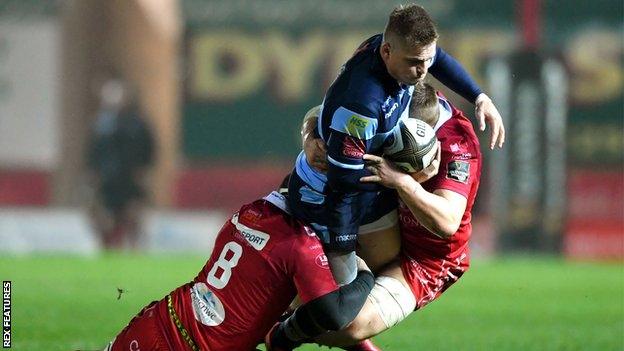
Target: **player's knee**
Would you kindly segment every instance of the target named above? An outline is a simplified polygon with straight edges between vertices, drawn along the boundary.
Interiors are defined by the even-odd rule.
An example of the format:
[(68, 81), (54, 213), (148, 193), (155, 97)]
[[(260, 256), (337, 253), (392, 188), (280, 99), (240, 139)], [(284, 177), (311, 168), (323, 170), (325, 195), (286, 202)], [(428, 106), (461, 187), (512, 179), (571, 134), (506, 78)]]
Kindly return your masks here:
[(397, 324), (408, 316), (416, 308), (416, 301), (411, 290), (398, 280), (388, 276), (381, 276), (376, 279), (375, 285), (369, 296), (370, 301), (377, 313), (379, 319), (383, 320), (384, 330)]
[(384, 330), (383, 323), (374, 306), (368, 301), (364, 306), (358, 315), (344, 330), (344, 335), (350, 339), (354, 343), (355, 343), (373, 336)]

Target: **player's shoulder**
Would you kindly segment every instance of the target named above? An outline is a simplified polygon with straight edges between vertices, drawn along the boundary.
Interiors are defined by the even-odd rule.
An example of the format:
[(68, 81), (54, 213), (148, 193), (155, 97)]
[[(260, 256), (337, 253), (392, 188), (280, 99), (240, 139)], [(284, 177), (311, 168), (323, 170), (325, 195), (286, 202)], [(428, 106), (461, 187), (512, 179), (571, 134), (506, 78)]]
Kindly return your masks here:
[(307, 242), (309, 237), (315, 237), (313, 230), (306, 226), (299, 220), (287, 213), (287, 208), (282, 208), (269, 200), (268, 197), (241, 207), (237, 214), (233, 216), (232, 221), (248, 242), (257, 249), (260, 247), (269, 251), (278, 246), (284, 246), (299, 245), (303, 242)]
[(377, 34), (368, 39), (357, 49), (355, 54), (347, 63), (338, 79), (338, 89), (332, 92), (332, 97), (340, 101), (340, 104), (358, 104), (374, 113), (378, 112), (381, 106), (387, 97), (389, 88), (394, 88), (386, 79), (387, 73), (383, 62), (379, 54), (379, 50), (382, 40), (382, 34)]
[(260, 199), (241, 207), (239, 211), (232, 217), (232, 222), (243, 237), (252, 247), (259, 251), (263, 250), (268, 251), (288, 238), (287, 234), (296, 230), (294, 223), (289, 222), (293, 220), (280, 208), (266, 199)]
[(378, 118), (380, 116), (381, 106), (386, 99), (387, 93), (382, 82), (374, 75), (370, 74), (365, 67), (359, 67), (352, 72), (345, 83), (346, 87), (335, 98), (336, 105), (354, 109), (361, 113), (370, 117)]
[[(453, 105), (444, 98), (440, 99), (441, 109), (441, 118), (445, 118), (443, 124), (437, 129), (436, 134), (442, 145), (442, 150), (457, 154), (471, 155), (471, 157), (481, 158), (479, 141), (471, 121), (466, 116), (462, 111)], [(448, 114), (445, 116), (442, 114)]]

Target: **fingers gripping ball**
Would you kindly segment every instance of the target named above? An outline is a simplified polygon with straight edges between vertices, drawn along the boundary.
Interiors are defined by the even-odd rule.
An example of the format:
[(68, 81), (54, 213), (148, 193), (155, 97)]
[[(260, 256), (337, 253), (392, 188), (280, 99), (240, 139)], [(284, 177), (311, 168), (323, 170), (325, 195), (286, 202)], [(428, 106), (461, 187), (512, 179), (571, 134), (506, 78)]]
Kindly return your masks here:
[(437, 138), (432, 127), (423, 121), (415, 118), (408, 118), (399, 122), (392, 132), (390, 140), (390, 145), (384, 148), (384, 157), (390, 160), (403, 171), (407, 173), (416, 173), (429, 166), (435, 157), (437, 152)]

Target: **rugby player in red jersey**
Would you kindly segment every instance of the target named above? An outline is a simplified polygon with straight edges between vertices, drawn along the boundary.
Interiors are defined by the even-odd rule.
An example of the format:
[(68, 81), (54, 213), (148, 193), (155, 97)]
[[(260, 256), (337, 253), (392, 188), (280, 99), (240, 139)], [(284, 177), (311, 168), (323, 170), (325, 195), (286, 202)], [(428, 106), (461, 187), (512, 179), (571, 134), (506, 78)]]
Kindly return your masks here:
[(264, 198), (244, 206), (226, 222), (218, 234), (211, 257), (198, 275), (193, 281), (174, 290), (163, 299), (147, 305), (108, 346), (106, 350), (184, 350), (237, 351), (254, 350), (297, 294), (304, 304), (297, 313), (297, 319), (283, 324), (279, 332), (290, 333), (291, 329), (302, 335), (312, 337), (328, 330), (337, 330), (345, 326), (357, 315), (374, 283), (373, 275), (360, 259), (358, 276), (354, 282), (338, 288), (333, 278), (321, 245), (313, 230), (290, 216), (283, 196), (275, 192)]
[[(468, 241), (472, 232), (471, 213), (479, 185), (482, 159), (478, 140), (471, 123), (462, 112), (453, 106), (430, 86), (425, 84), (416, 88), (410, 108), (410, 116), (422, 119), (434, 127), (441, 151), (435, 165), (416, 177), (425, 177), (421, 184), (411, 175), (401, 172), (381, 157), (370, 155), (364, 156), (373, 175), (361, 179), (367, 182), (376, 182), (396, 190), (400, 198), (398, 211), (388, 215), (376, 225), (374, 233), (364, 227), (360, 227), (360, 243), (380, 243), (378, 247), (385, 251), (393, 244), (381, 243), (389, 238), (389, 233), (397, 233), (400, 227), (400, 252), (397, 258), (380, 270), (368, 300), (354, 321), (345, 330), (329, 333), (317, 338), (316, 342), (331, 346), (342, 346), (349, 350), (376, 350), (367, 339), (395, 325), (404, 319), (413, 311), (422, 308), (441, 294), (463, 275), (469, 266), (469, 252)], [(365, 260), (375, 262), (374, 267), (383, 267), (378, 257), (370, 257), (374, 250), (366, 250), (367, 254), (361, 255)], [(431, 172), (438, 174), (425, 174)]]

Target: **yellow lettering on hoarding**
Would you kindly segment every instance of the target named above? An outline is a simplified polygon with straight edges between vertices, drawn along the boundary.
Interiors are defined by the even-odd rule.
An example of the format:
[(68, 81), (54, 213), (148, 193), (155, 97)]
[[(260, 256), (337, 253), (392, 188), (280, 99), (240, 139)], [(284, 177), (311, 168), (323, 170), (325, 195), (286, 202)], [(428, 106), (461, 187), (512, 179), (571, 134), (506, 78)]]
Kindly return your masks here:
[(442, 40), (441, 46), (446, 52), (450, 52), (456, 58), (475, 80), (481, 86), (485, 86), (483, 77), (481, 73), (480, 66), (487, 57), (496, 56), (505, 56), (510, 53), (515, 47), (515, 41), (512, 32), (498, 31), (487, 31), (480, 30), (476, 31), (467, 31), (460, 33), (445, 33), (441, 34), (441, 38), (448, 38), (448, 40)]
[(572, 39), (566, 51), (566, 55), (571, 69), (571, 96), (576, 102), (589, 104), (594, 103), (599, 103), (616, 98), (622, 94), (624, 79), (622, 69), (623, 46), (620, 35), (614, 31), (601, 31), (593, 30), (580, 32), (577, 36)]
[(264, 59), (260, 54), (260, 47), (256, 38), (247, 34), (236, 32), (212, 32), (195, 36), (191, 42), (190, 57), (192, 67), (190, 91), (193, 96), (200, 99), (233, 100), (243, 97), (258, 90), (264, 84), (266, 68)]
[(621, 129), (615, 124), (600, 124), (584, 123), (577, 126), (569, 131), (569, 150), (573, 157), (588, 161), (599, 161), (607, 159), (614, 160), (621, 159), (624, 148), (624, 139), (621, 134)]
[[(339, 33), (310, 32), (302, 35), (300, 39), (291, 39), (286, 32), (248, 33), (237, 31), (213, 31), (195, 35), (191, 39), (188, 58), (191, 65), (190, 90), (191, 96), (198, 99), (225, 100), (229, 101), (241, 99), (266, 89), (270, 72), (273, 80), (271, 85), (279, 98), (289, 101), (300, 101), (313, 94), (322, 94), (338, 73), (340, 66), (349, 59), (358, 45), (373, 34), (374, 30), (352, 30)], [(563, 44), (565, 56), (571, 70), (570, 93), (576, 103), (599, 103), (611, 101), (621, 95), (624, 85), (624, 74), (621, 62), (624, 49), (617, 32), (606, 30), (584, 30)], [(506, 56), (516, 48), (517, 42), (512, 32), (486, 30), (458, 33), (442, 33), (441, 46), (459, 61), (481, 86), (486, 86), (480, 71), (483, 60), (492, 56)], [(311, 92), (319, 82), (322, 86)], [(315, 74), (321, 74), (321, 79), (316, 78)]]
[(277, 32), (267, 33), (264, 47), (266, 56), (274, 70), (274, 75), (275, 79), (274, 86), (278, 95), (281, 99), (293, 101), (300, 100), (306, 97), (310, 93), (310, 89), (315, 80), (313, 73), (317, 72), (318, 68), (322, 63), (327, 51), (327, 36), (319, 33), (312, 33), (305, 35), (296, 42), (291, 40), (282, 33)]
[(361, 43), (376, 33), (374, 29), (370, 31), (346, 32), (336, 37), (331, 43), (332, 53), (329, 62), (328, 73), (333, 76), (331, 77), (332, 81), (337, 75), (341, 66), (349, 60)]

